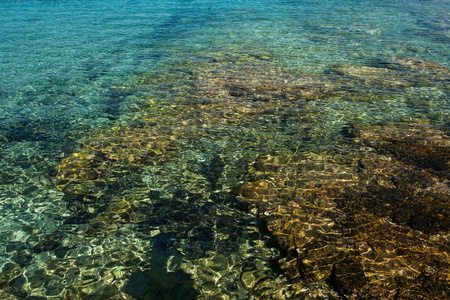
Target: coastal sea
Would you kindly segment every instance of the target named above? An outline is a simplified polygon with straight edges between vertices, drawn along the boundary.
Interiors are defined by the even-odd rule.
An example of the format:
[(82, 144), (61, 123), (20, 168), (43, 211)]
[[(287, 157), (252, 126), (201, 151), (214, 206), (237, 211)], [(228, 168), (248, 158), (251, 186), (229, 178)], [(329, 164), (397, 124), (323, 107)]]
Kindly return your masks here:
[(448, 299), (450, 295), (450, 48), (450, 2), (446, 0), (375, 1), (361, 0), (243, 0), (233, 1), (199, 0), (141, 1), (137, 0), (6, 0), (0, 2), (0, 299)]

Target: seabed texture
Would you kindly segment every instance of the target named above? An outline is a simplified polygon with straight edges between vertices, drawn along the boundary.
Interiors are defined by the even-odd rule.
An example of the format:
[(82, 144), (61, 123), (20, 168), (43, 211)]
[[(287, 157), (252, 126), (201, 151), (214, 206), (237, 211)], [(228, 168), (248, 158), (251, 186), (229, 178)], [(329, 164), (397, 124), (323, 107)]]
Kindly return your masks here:
[[(55, 184), (63, 194), (71, 215), (55, 233), (35, 243), (28, 256), (40, 256), (40, 264), (27, 262), (5, 265), (0, 276), (1, 299), (19, 299), (24, 292), (61, 299), (450, 299), (450, 148), (449, 133), (425, 118), (406, 118), (387, 122), (371, 117), (371, 111), (389, 114), (389, 106), (426, 106), (430, 103), (407, 103), (421, 94), (448, 94), (450, 71), (433, 62), (395, 57), (376, 60), (365, 66), (337, 65), (320, 74), (307, 74), (284, 70), (270, 57), (260, 55), (212, 54), (173, 68), (170, 74), (147, 74), (130, 86), (114, 87), (114, 92), (142, 99), (136, 119), (130, 124), (99, 130), (79, 142), (79, 148), (56, 167)], [(334, 102), (346, 111), (354, 111), (354, 117), (337, 122), (329, 119)], [(386, 111), (381, 111), (378, 102), (386, 102)]]

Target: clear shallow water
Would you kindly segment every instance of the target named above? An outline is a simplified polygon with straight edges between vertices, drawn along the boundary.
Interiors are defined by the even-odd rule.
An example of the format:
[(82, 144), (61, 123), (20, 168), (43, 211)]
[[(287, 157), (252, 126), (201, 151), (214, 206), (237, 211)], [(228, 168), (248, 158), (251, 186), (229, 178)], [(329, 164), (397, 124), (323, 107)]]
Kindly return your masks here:
[[(300, 277), (291, 274), (283, 263), (290, 246), (278, 245), (282, 232), (263, 216), (274, 214), (272, 206), (284, 207), (294, 215), (296, 210), (275, 196), (271, 199), (234, 191), (241, 185), (263, 185), (261, 179), (276, 187), (283, 177), (292, 182), (299, 196), (289, 196), (300, 205), (313, 184), (332, 185), (348, 175), (355, 187), (369, 180), (356, 171), (351, 163), (371, 156), (378, 146), (353, 140), (380, 139), (374, 132), (391, 132), (393, 136), (417, 135), (426, 140), (437, 136), (448, 149), (449, 116), (448, 79), (449, 3), (445, 1), (410, 1), (406, 4), (393, 1), (151, 1), (11, 1), (0, 4), (0, 62), (0, 113), (1, 197), (0, 257), (2, 298), (22, 299), (28, 296), (76, 299), (108, 297), (112, 299), (146, 299), (166, 297), (230, 298), (273, 297), (281, 285), (283, 297), (340, 297), (348, 293), (326, 280), (314, 279), (306, 267)], [(338, 217), (306, 209), (309, 222), (319, 223), (313, 216), (338, 222)], [(448, 181), (437, 179), (441, 194), (448, 197)], [(315, 196), (318, 200), (335, 207), (336, 201)], [(435, 234), (449, 236), (445, 224)], [(412, 229), (430, 234), (426, 229), (408, 224)], [(324, 279), (337, 277), (323, 272)], [(392, 215), (387, 220), (400, 224)], [(280, 167), (289, 169), (279, 176)], [(257, 203), (268, 202), (268, 209)], [(322, 236), (311, 233), (319, 242)], [(420, 129), (431, 135), (423, 137)]]

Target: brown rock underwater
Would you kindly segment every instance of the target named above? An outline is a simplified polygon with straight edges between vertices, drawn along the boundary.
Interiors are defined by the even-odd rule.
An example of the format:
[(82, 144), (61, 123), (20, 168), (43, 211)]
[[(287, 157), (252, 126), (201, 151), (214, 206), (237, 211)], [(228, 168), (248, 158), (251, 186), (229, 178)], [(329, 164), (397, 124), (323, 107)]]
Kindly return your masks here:
[[(419, 97), (419, 103), (407, 103), (412, 96), (437, 89), (448, 96), (449, 71), (433, 62), (398, 58), (378, 60), (367, 66), (335, 66), (320, 75), (301, 74), (282, 69), (269, 59), (250, 56), (244, 59), (231, 56), (208, 62), (178, 67), (179, 77), (158, 79), (156, 84), (165, 85), (171, 96), (167, 102), (149, 98), (144, 112), (134, 125), (105, 129), (81, 142), (80, 150), (62, 161), (57, 168), (56, 185), (66, 196), (75, 216), (85, 219), (98, 231), (109, 230), (118, 224), (145, 224), (177, 240), (171, 247), (182, 250), (184, 264), (180, 268), (190, 276), (201, 299), (214, 296), (225, 300), (227, 288), (247, 290), (248, 296), (266, 299), (445, 299), (450, 298), (450, 174), (449, 133), (429, 120), (415, 117), (383, 121), (376, 119), (366, 123), (356, 117), (336, 125), (321, 112), (322, 106), (331, 109), (336, 100), (373, 110), (377, 101), (401, 106), (400, 100), (421, 110), (433, 105)], [(260, 234), (265, 232), (275, 240), (280, 253), (277, 258), (267, 254), (261, 255), (276, 262), (246, 266), (241, 258), (234, 258), (251, 235), (245, 233), (245, 226), (255, 220), (259, 223)], [(130, 186), (141, 191), (151, 190), (150, 199), (129, 196), (126, 192)], [(156, 83), (145, 77), (135, 85), (124, 89), (150, 89)], [(145, 271), (123, 279), (131, 282), (136, 278), (153, 278), (153, 273)], [(209, 227), (203, 223), (220, 225), (213, 235), (205, 234)], [(143, 184), (135, 184), (144, 172), (153, 178)], [(161, 186), (167, 189), (176, 185), (170, 196), (161, 195)], [(121, 292), (130, 295), (131, 283), (124, 283)], [(267, 276), (269, 268), (280, 269), (279, 274)], [(153, 216), (161, 211), (171, 222)], [(220, 285), (216, 283), (231, 277), (236, 281)], [(187, 215), (173, 213), (178, 210), (189, 211)], [(183, 239), (193, 234), (190, 245)], [(183, 79), (184, 85), (169, 84)]]

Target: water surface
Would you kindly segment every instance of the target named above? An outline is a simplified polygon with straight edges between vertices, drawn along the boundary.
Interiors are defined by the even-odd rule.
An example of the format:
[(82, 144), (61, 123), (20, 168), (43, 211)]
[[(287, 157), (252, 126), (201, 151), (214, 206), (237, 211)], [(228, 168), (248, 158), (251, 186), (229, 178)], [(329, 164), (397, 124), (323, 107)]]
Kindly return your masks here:
[(105, 299), (216, 299), (292, 299), (364, 297), (444, 299), (448, 295), (449, 239), (448, 135), (449, 131), (449, 1), (258, 1), (54, 1), (30, 1), (3, 1), (0, 5), (0, 208), (0, 297), (7, 299)]

